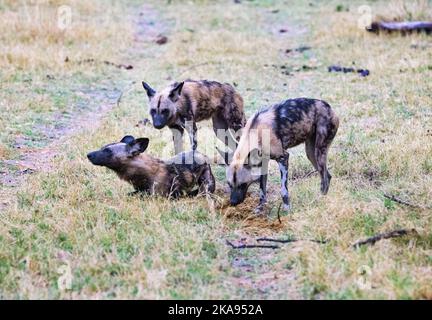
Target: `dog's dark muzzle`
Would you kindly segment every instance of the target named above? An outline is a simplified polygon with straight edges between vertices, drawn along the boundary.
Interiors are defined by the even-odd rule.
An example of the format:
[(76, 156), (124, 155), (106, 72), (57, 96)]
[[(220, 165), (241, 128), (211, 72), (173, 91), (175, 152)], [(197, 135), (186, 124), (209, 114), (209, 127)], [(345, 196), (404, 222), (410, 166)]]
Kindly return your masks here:
[(94, 151), (87, 154), (87, 157), (90, 162), (94, 165), (103, 165), (103, 160), (98, 151)]
[(237, 190), (233, 190), (231, 191), (230, 200), (230, 205), (232, 206), (236, 206), (244, 201), (244, 200), (246, 196), (246, 190), (238, 189)]
[(167, 118), (165, 116), (161, 115), (156, 115), (154, 116), (153, 117), (153, 126), (157, 129), (161, 129), (167, 125)]

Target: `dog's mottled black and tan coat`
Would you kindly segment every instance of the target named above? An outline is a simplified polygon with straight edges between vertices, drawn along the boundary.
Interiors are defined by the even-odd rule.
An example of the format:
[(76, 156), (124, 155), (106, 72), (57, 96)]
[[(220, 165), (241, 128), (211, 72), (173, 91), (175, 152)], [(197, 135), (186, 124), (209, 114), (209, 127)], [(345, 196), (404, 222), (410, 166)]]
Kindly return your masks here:
[(142, 138), (136, 139), (131, 136), (126, 136), (120, 142), (109, 144), (96, 151), (92, 152), (87, 155), (89, 160), (95, 165), (104, 166), (116, 172), (121, 179), (131, 183), (137, 192), (159, 195), (174, 198), (185, 195), (192, 196), (205, 192), (213, 193), (215, 189), (215, 180), (210, 167), (208, 159), (203, 155), (197, 152), (193, 153), (191, 152), (181, 153), (168, 160), (164, 161), (143, 153), (147, 148), (149, 141), (147, 138)]
[[(187, 80), (179, 83), (177, 81), (159, 92), (152, 89), (147, 83), (143, 82), (143, 86), (146, 91), (149, 98), (149, 111), (155, 128), (160, 129), (166, 126), (173, 130), (174, 144), (176, 154), (182, 151), (182, 137), (185, 129), (189, 132), (192, 150), (196, 150), (197, 146), (197, 128), (196, 123), (208, 119), (212, 119), (214, 131), (231, 129), (235, 132), (244, 127), (246, 120), (243, 109), (243, 99), (230, 84), (213, 81), (204, 80), (200, 81)], [(219, 137), (227, 146), (231, 136), (227, 135), (223, 137)]]
[[(289, 209), (289, 195), (287, 186), (288, 178), (288, 166), (289, 154), (287, 150), (305, 142), (307, 157), (321, 176), (321, 191), (324, 195), (328, 192), (331, 176), (327, 168), (327, 155), (329, 147), (338, 130), (339, 120), (328, 103), (321, 100), (302, 98), (290, 99), (260, 111), (249, 119), (244, 129), (238, 145), (232, 157), (232, 161), (227, 169), (227, 180), (231, 190), (231, 204), (236, 205), (244, 201), (248, 187), (253, 182), (259, 180), (261, 193), (259, 210), (265, 205), (266, 199), (267, 170), (256, 175), (255, 167), (263, 167), (265, 159), (273, 159), (278, 162), (281, 174), (281, 192), (285, 209)], [(268, 135), (269, 146), (263, 144), (264, 132)], [(253, 160), (258, 153), (260, 160)], [(251, 134), (254, 130), (255, 135)]]

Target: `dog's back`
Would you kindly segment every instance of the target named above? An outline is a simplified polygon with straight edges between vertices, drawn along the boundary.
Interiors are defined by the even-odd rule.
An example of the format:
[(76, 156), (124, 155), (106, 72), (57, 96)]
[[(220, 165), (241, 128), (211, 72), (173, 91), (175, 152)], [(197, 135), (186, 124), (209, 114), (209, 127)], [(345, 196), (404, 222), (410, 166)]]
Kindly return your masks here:
[(215, 113), (221, 113), (225, 119), (230, 120), (229, 128), (237, 123), (244, 126), (245, 122), (243, 100), (241, 96), (235, 91), (234, 87), (227, 83), (221, 83), (214, 81), (203, 80), (199, 81), (189, 80), (185, 80), (183, 88), (183, 94), (180, 99), (182, 108), (182, 112), (187, 112), (188, 108), (191, 108), (196, 122), (212, 118)]
[(199, 192), (208, 192), (213, 193), (215, 190), (215, 179), (212, 173), (210, 165), (210, 160), (204, 155), (198, 152), (189, 151), (191, 152), (183, 152), (165, 161), (168, 171), (173, 176), (173, 184), (176, 189), (182, 190), (187, 193), (192, 191), (196, 184), (198, 184)]

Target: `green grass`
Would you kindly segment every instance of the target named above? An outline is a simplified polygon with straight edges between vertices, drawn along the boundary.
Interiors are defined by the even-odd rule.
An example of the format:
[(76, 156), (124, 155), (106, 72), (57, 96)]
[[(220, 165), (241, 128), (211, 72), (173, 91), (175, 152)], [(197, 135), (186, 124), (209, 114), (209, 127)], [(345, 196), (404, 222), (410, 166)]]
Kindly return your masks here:
[[(0, 57), (0, 127), (0, 170), (13, 175), (24, 168), (29, 155), (51, 149), (56, 158), (35, 158), (48, 164), (22, 179), (16, 187), (2, 186), (0, 192), (0, 298), (109, 299), (171, 298), (178, 299), (218, 298), (231, 299), (273, 298), (278, 299), (430, 299), (432, 295), (432, 217), (429, 209), (411, 208), (385, 199), (382, 194), (389, 193), (425, 207), (431, 205), (432, 153), (429, 128), (432, 81), (430, 70), (431, 52), (410, 45), (431, 46), (427, 35), (396, 36), (374, 36), (357, 27), (359, 5), (370, 4), (373, 13), (400, 17), (403, 12), (397, 0), (390, 5), (383, 1), (299, 1), (253, 0), (236, 4), (232, 1), (153, 1), (144, 10), (139, 0), (121, 2), (74, 1), (73, 8), (79, 12), (79, 20), (71, 30), (61, 34), (47, 21), (40, 26), (30, 23), (17, 23), (16, 33), (3, 32), (4, 53)], [(300, 178), (312, 170), (302, 147), (295, 148), (290, 159), (290, 190), (293, 209), (289, 214), (282, 213), (282, 225), (277, 221), (276, 210), (280, 202), (277, 166), (271, 165), (270, 200), (274, 207), (268, 220), (253, 218), (253, 213), (244, 209), (240, 216), (226, 215), (227, 209), (211, 211), (205, 198), (170, 201), (166, 199), (127, 197), (132, 188), (107, 170), (91, 166), (85, 153), (129, 134), (150, 137), (149, 154), (162, 157), (173, 155), (170, 131), (134, 126), (141, 119), (147, 116), (147, 98), (139, 83), (144, 80), (157, 88), (185, 78), (210, 79), (237, 84), (237, 89), (244, 99), (248, 116), (261, 107), (289, 98), (304, 96), (324, 99), (330, 103), (340, 118), (340, 128), (330, 152), (329, 162), (333, 178), (328, 196), (320, 196), (318, 175)], [(250, 243), (260, 236), (329, 240), (324, 245), (304, 240), (285, 245), (279, 250), (231, 250), (224, 241), (245, 239)], [(379, 241), (373, 246), (352, 250), (351, 243), (369, 236), (398, 228), (416, 228), (419, 237)], [(147, 25), (163, 26), (169, 43), (159, 46), (153, 42), (154, 34), (146, 34), (137, 43), (134, 23), (143, 9)], [(350, 67), (354, 61), (356, 67), (370, 69), (371, 75), (365, 79), (353, 74), (327, 73), (327, 67), (335, 63)], [(18, 9), (15, 1), (5, 1), (0, 10), (0, 30), (7, 30), (16, 22), (11, 12)], [(126, 71), (102, 64), (80, 64), (76, 62), (88, 58), (131, 64), (135, 69)], [(58, 288), (59, 267), (69, 265), (73, 276), (71, 289)], [(77, 122), (103, 112), (98, 108), (109, 100), (114, 104), (103, 116), (80, 127)], [(370, 290), (359, 286), (360, 268), (371, 267)], [(96, 28), (98, 21), (106, 18), (102, 5), (116, 17), (106, 28)], [(224, 168), (213, 166), (219, 190), (223, 190)], [(204, 129), (209, 123), (200, 123), (198, 148), (205, 151)], [(49, 129), (57, 126), (79, 128), (71, 131), (53, 131), (59, 135), (49, 139)], [(416, 6), (410, 4), (406, 17), (416, 17), (422, 1)], [(312, 47), (302, 53), (284, 51), (305, 45)], [(120, 90), (125, 93), (119, 106), (114, 102)], [(216, 204), (228, 196), (218, 190)], [(60, 1), (51, 1), (48, 7), (54, 8)], [(18, 160), (16, 165), (3, 161)], [(26, 147), (16, 148), (18, 141)]]

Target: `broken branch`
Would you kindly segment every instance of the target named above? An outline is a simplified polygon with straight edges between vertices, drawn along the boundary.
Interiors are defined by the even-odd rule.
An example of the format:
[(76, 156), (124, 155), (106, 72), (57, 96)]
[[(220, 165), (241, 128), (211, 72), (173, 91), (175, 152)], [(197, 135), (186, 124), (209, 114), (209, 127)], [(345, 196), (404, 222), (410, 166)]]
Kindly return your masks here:
[(129, 89), (125, 91), (121, 91), (120, 95), (119, 96), (116, 101), (117, 107), (119, 107), (122, 99), (125, 94), (130, 92), (133, 88), (133, 85), (137, 82), (133, 81), (131, 84)]
[(432, 22), (426, 21), (409, 21), (407, 22), (373, 22), (370, 26), (366, 28), (367, 31), (372, 32), (379, 33), (380, 30), (390, 32), (396, 31), (400, 32), (404, 35), (407, 33), (411, 33), (415, 31), (419, 32), (424, 31), (428, 34), (432, 33)]
[(400, 230), (396, 230), (384, 233), (381, 233), (369, 238), (356, 242), (353, 246), (355, 249), (360, 247), (360, 246), (369, 244), (373, 245), (378, 241), (385, 239), (400, 237), (407, 235), (416, 235), (418, 234), (416, 230), (414, 229), (406, 230), (408, 229), (398, 229)]
[(281, 247), (274, 245), (248, 245), (244, 244), (240, 245), (235, 245), (231, 242), (228, 240), (226, 240), (227, 245), (231, 246), (234, 249), (243, 249), (256, 248), (260, 248), (277, 249)]
[(264, 241), (268, 242), (287, 243), (299, 241), (308, 241), (324, 244), (328, 242), (325, 240), (307, 239), (293, 239), (295, 238), (287, 239), (277, 239), (269, 238), (263, 237), (265, 238), (259, 238), (255, 241), (259, 242)]
[[(134, 68), (132, 65), (119, 64), (111, 62), (112, 61), (103, 60), (105, 61), (99, 61), (95, 59), (89, 58), (91, 59), (86, 59), (78, 61), (77, 62), (78, 64), (89, 63), (98, 63), (98, 62), (102, 63), (106, 65), (110, 65), (120, 69), (130, 70)], [(70, 61), (68, 57), (65, 60), (65, 62), (69, 62)]]
[(281, 225), (282, 223), (280, 216), (280, 212), (282, 204), (283, 203), (280, 203), (277, 213), (278, 220)]
[[(318, 172), (319, 171), (315, 169), (313, 170), (312, 170), (303, 175), (298, 177), (292, 176), (291, 180), (295, 181), (302, 180), (308, 178), (314, 174)], [(329, 165), (328, 170), (332, 169), (331, 165), (330, 167)]]
[(403, 205), (411, 207), (419, 208), (423, 208), (422, 206), (405, 201), (398, 198), (393, 195), (384, 194), (384, 197), (390, 200)]

